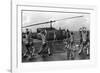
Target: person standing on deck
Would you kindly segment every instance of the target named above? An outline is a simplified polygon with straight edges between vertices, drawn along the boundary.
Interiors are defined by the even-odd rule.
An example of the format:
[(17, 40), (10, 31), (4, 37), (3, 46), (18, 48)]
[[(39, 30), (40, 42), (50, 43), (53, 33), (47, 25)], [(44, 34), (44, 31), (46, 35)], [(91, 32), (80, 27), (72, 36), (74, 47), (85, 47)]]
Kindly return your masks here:
[(48, 52), (48, 54), (50, 54), (50, 50), (51, 49), (47, 48), (47, 44), (46, 37), (47, 34), (46, 29), (45, 31), (41, 31), (38, 35), (40, 35), (42, 40), (42, 48), (40, 49), (38, 54), (40, 54), (47, 50)]
[(90, 53), (90, 35), (88, 30), (87, 33), (87, 41), (86, 39), (87, 46), (86, 44), (87, 48), (87, 54), (89, 57)]
[(87, 36), (87, 32), (85, 27), (83, 27), (82, 38), (83, 43), (82, 41), (83, 47), (86, 45)]
[(67, 28), (66, 37), (66, 39), (64, 41), (65, 45), (65, 49), (67, 53), (67, 59), (70, 60), (71, 50), (70, 44), (71, 38), (70, 32)]
[(69, 44), (70, 42), (69, 41), (70, 37), (70, 33), (68, 29), (67, 28), (66, 34), (66, 38), (64, 40), (65, 48), (64, 46), (65, 50), (68, 48), (69, 48)]
[(87, 44), (87, 34), (86, 27), (83, 27), (82, 30), (81, 34), (82, 36), (82, 41), (80, 50), (79, 54), (83, 53), (84, 54), (86, 48), (85, 47)]
[(67, 29), (66, 39), (69, 46), (70, 42), (70, 31)]
[(29, 48), (30, 46), (30, 45), (29, 41), (30, 43), (29, 38), (29, 33), (30, 33), (28, 29), (26, 29), (26, 42), (28, 43), (25, 44), (27, 49), (27, 54), (31, 53), (30, 52)]
[(79, 30), (80, 41), (79, 39), (79, 49), (80, 47), (79, 52), (80, 55), (82, 48), (82, 41), (83, 43), (82, 36), (82, 31), (83, 31), (81, 27)]
[(73, 46), (74, 42), (74, 35), (72, 31), (70, 34), (70, 46)]
[(74, 48), (73, 50), (74, 42), (74, 33), (72, 32), (70, 32), (70, 42), (69, 46), (68, 50), (69, 48), (68, 59), (74, 59)]
[(82, 28), (79, 29), (79, 30), (80, 42), (79, 40), (80, 44), (79, 45), (83, 44), (82, 43)]

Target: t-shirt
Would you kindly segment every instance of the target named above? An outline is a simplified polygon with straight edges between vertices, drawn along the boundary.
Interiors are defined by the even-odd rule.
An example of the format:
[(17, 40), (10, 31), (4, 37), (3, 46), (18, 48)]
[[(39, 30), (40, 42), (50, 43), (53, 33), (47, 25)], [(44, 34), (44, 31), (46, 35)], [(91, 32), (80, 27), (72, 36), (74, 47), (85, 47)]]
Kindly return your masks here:
[(43, 45), (45, 42), (46, 44), (46, 36), (40, 33), (39, 34), (41, 37)]
[(87, 38), (87, 33), (82, 33), (82, 38), (84, 43), (85, 42)]

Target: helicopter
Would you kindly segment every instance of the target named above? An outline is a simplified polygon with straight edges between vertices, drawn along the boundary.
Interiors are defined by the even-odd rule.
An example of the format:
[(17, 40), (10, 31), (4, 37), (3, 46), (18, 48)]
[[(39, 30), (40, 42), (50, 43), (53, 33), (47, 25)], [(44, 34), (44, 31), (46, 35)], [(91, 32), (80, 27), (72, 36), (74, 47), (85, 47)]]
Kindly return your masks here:
[(66, 37), (66, 30), (65, 29), (61, 29), (61, 27), (58, 28), (60, 29), (57, 29), (53, 27), (53, 23), (57, 22), (58, 21), (66, 20), (71, 19), (79, 18), (83, 17), (82, 14), (81, 16), (77, 16), (65, 18), (56, 20), (52, 20), (45, 22), (44, 22), (33, 24), (26, 26), (25, 26), (21, 28), (26, 28), (40, 25), (46, 24), (50, 24), (50, 27), (42, 28), (37, 28), (37, 32), (33, 33), (32, 37), (33, 39), (37, 39), (41, 40), (41, 38), (42, 37), (38, 36), (38, 32), (39, 33), (42, 31), (46, 31), (47, 32), (46, 39), (48, 41), (60, 40), (64, 40)]

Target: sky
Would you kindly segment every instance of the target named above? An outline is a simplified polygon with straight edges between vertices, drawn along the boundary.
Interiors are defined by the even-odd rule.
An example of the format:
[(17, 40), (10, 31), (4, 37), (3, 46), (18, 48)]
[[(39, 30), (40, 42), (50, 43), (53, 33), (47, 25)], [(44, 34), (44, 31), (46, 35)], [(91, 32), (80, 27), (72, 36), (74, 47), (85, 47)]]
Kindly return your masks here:
[[(66, 18), (77, 16), (84, 16), (79, 18), (67, 19), (63, 20), (54, 22), (53, 25), (54, 28), (59, 29), (59, 27), (62, 29), (66, 29), (64, 30), (68, 29), (74, 31), (76, 31), (80, 29), (78, 28), (85, 27), (89, 30), (90, 28), (90, 14), (85, 14), (71, 13), (64, 13), (50, 12), (43, 12), (29, 11), (23, 11), (22, 16), (22, 27), (29, 25), (45, 22), (52, 20), (57, 20), (61, 19)], [(48, 24), (44, 24), (30, 27), (26, 27), (32, 30), (33, 32), (37, 32), (36, 31), (37, 28), (50, 27), (50, 26), (49, 22)], [(23, 30), (24, 32), (26, 28), (22, 28)]]

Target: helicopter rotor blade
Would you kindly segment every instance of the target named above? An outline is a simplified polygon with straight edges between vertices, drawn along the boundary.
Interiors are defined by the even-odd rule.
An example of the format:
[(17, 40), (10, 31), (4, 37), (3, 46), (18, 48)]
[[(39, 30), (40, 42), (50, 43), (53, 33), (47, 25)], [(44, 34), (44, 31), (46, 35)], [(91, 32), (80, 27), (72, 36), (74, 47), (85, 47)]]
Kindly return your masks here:
[(32, 24), (27, 26), (21, 27), (24, 28), (34, 26), (39, 25), (46, 24), (58, 21), (69, 19), (77, 18), (84, 17), (82, 16), (76, 16), (72, 17), (66, 18), (55, 20), (51, 21), (53, 20), (46, 22), (38, 23), (36, 24)]
[(56, 22), (54, 21), (47, 21), (49, 22), (45, 22), (34, 24), (22, 27), (23, 28), (34, 26), (38, 25), (47, 24), (52, 22)]
[(71, 17), (60, 19), (54, 21), (59, 21), (68, 19), (79, 18), (84, 16), (73, 16), (75, 17)]
[(39, 23), (26, 26), (22, 27), (23, 28), (34, 26), (44, 24), (51, 23), (49, 22), (41, 22), (43, 23)]

